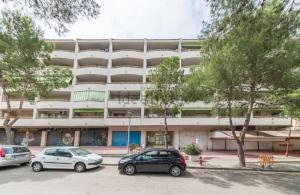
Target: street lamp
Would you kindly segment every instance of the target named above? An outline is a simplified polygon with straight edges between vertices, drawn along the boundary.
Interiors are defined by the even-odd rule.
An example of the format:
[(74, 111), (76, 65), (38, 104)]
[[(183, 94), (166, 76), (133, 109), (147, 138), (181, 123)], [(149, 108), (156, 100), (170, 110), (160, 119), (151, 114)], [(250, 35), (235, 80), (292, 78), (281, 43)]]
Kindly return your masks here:
[(130, 140), (130, 131), (131, 119), (132, 113), (133, 115), (132, 111), (128, 110), (127, 112), (128, 118), (129, 116), (128, 129), (127, 144), (127, 154), (129, 154), (130, 150), (130, 142), (129, 144)]

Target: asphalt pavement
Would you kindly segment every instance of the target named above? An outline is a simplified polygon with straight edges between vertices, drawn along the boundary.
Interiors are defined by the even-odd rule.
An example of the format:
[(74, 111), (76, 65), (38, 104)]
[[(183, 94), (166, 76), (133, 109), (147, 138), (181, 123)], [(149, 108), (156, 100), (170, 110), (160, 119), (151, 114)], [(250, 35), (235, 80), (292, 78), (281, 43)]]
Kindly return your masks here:
[(164, 174), (153, 174), (141, 173), (131, 176), (120, 174), (115, 166), (105, 166), (82, 173), (77, 173), (71, 170), (46, 170), (36, 173), (32, 172), (29, 166), (13, 167), (0, 168), (0, 194), (3, 195), (95, 195), (125, 194), (132, 195), (138, 194), (140, 195), (149, 194), (153, 195), (176, 194), (184, 195), (189, 194), (223, 194), (231, 194), (256, 195), (261, 194), (265, 195), (288, 194), (300, 194), (300, 173), (284, 172), (237, 171), (229, 170), (188, 169), (181, 177), (177, 178)]

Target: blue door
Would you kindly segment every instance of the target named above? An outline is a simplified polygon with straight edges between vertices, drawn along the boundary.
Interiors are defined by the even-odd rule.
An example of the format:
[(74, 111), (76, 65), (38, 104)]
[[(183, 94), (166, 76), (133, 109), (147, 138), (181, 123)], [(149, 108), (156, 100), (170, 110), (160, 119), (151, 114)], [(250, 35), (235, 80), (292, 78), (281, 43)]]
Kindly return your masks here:
[[(127, 146), (127, 142), (128, 132), (126, 131), (113, 131), (112, 134), (112, 146)], [(131, 131), (130, 134), (130, 139), (129, 143), (132, 144), (136, 144), (140, 145), (141, 137), (141, 132), (139, 131)]]

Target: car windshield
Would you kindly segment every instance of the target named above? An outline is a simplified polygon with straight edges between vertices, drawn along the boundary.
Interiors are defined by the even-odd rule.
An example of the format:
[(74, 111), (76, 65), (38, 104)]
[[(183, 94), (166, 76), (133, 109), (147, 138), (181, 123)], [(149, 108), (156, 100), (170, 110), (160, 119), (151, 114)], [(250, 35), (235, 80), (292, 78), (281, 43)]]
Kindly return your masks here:
[(73, 148), (69, 149), (71, 152), (78, 156), (82, 156), (90, 154), (92, 154), (88, 151), (83, 149), (77, 148)]

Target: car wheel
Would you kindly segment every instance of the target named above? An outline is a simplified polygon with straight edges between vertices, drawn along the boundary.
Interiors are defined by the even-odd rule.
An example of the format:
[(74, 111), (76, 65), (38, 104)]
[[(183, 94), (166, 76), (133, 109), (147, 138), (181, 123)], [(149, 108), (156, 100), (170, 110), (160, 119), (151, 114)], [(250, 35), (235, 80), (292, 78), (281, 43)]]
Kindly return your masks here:
[(78, 164), (77, 162), (74, 168), (76, 172), (84, 172), (86, 169), (86, 167), (84, 163), (79, 162)]
[(124, 169), (124, 173), (128, 175), (134, 175), (136, 172), (134, 165), (130, 164), (129, 164), (125, 166)]
[(42, 164), (40, 162), (36, 162), (32, 164), (32, 169), (34, 172), (38, 172), (42, 170), (43, 168)]
[(177, 177), (181, 175), (182, 171), (182, 169), (178, 166), (173, 166), (172, 168), (171, 166), (170, 173), (171, 175), (175, 177)]

